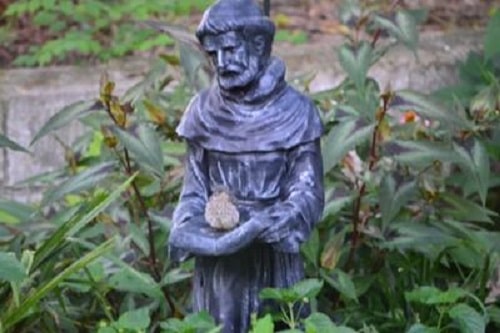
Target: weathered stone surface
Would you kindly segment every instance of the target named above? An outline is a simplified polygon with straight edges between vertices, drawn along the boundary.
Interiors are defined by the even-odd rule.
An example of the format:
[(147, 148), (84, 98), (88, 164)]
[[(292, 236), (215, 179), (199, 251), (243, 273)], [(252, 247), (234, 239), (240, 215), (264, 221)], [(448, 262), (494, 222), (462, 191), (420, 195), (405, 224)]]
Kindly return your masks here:
[[(126, 59), (109, 65), (80, 67), (68, 66), (37, 69), (20, 69), (0, 71), (0, 102), (0, 124), (7, 122), (1, 130), (5, 130), (7, 135), (24, 146), (28, 146), (35, 134), (50, 117), (62, 107), (82, 99), (97, 96), (100, 75), (107, 70), (112, 80), (116, 81), (118, 92), (123, 91), (142, 78), (149, 66), (147, 59)], [(402, 47), (397, 47), (385, 56), (370, 73), (382, 87), (389, 86), (393, 89), (411, 88), (429, 92), (444, 85), (456, 82), (457, 78), (456, 62), (465, 59), (469, 51), (479, 49), (482, 42), (481, 32), (471, 32), (457, 31), (449, 33), (428, 33), (422, 36), (417, 57)], [(30, 176), (55, 169), (64, 164), (64, 149), (50, 136), (41, 140), (30, 148), (32, 155), (9, 151), (0, 155), (0, 188), (0, 197), (31, 201), (39, 197), (38, 189), (22, 189), (15, 187), (16, 183)], [(309, 86), (312, 91), (324, 90), (335, 86), (345, 77), (337, 59), (337, 49), (342, 43), (341, 38), (331, 38), (317, 43), (298, 45), (277, 44), (275, 53), (284, 59), (288, 67), (288, 77), (293, 78), (302, 75), (317, 74)], [(82, 130), (77, 124), (73, 124), (55, 133), (65, 142), (69, 143), (81, 134)]]
[[(22, 69), (9, 71), (10, 80), (8, 86), (5, 81), (0, 81), (0, 93), (9, 99), (8, 120), (6, 126), (7, 135), (32, 151), (31, 155), (8, 150), (6, 154), (7, 160), (6, 166), (8, 178), (4, 181), (6, 186), (14, 186), (19, 182), (31, 176), (56, 169), (64, 164), (64, 149), (61, 144), (56, 141), (52, 135), (43, 138), (29, 148), (30, 142), (46, 121), (63, 107), (78, 101), (97, 97), (99, 93), (99, 80), (102, 73), (108, 71), (111, 79), (117, 82), (117, 93), (121, 93), (137, 82), (148, 67), (146, 62), (132, 62), (120, 65), (106, 66), (100, 66), (95, 68), (61, 67), (34, 70)], [(78, 122), (73, 122), (54, 133), (64, 142), (69, 144), (82, 134), (83, 129)]]
[[(395, 47), (372, 68), (369, 74), (373, 76), (383, 88), (389, 85), (393, 89), (411, 88), (425, 92), (430, 92), (444, 85), (455, 82), (457, 78), (457, 72), (456, 63), (466, 58), (469, 51), (479, 49), (482, 44), (482, 33), (474, 31), (456, 31), (448, 33), (427, 33), (421, 36), (418, 52), (416, 57), (407, 49), (402, 46)], [(274, 52), (285, 59), (291, 76), (299, 75), (316, 74), (310, 85), (311, 91), (319, 91), (331, 88), (343, 80), (344, 75), (337, 58), (337, 49), (343, 41), (339, 37), (316, 44), (300, 46), (280, 46)]]

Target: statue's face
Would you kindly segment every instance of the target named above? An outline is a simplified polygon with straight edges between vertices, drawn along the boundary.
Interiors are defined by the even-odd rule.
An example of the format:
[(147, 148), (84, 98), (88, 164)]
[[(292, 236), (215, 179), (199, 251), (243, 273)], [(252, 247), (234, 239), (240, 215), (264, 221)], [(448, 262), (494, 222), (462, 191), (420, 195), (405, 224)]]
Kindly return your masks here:
[(210, 56), (215, 67), (216, 67), (219, 85), (223, 90), (231, 90), (248, 86), (252, 82), (257, 79), (262, 66), (262, 56), (253, 51), (248, 42), (239, 33), (232, 31), (215, 35), (208, 35), (203, 38), (203, 47)]

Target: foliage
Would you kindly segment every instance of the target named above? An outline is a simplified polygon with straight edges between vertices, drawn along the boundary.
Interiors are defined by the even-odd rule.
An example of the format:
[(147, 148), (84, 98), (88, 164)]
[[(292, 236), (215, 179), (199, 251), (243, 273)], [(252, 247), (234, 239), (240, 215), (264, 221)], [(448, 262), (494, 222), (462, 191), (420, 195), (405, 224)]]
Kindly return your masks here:
[[(393, 44), (380, 41), (385, 34), (416, 52), (418, 12), (401, 11), (391, 15), (367, 14), (353, 2), (347, 2), (340, 14), (354, 30), (347, 42), (338, 52), (340, 63), (347, 75), (343, 83), (331, 91), (317, 94), (316, 99), (325, 112), (324, 118), (328, 131), (323, 143), (324, 160), (328, 199), (324, 220), (303, 250), (308, 262), (310, 275), (323, 278), (327, 285), (318, 300), (318, 307), (331, 316), (363, 332), (484, 332), (486, 326), (497, 327), (489, 313), (498, 309), (490, 300), (487, 305), (488, 283), (499, 264), (498, 247), (500, 240), (497, 209), (488, 209), (487, 203), (494, 188), (499, 185), (498, 176), (492, 171), (498, 164), (499, 103), (482, 104), (481, 117), (473, 110), (480, 90), (470, 95), (466, 109), (448, 94), (449, 103), (440, 102), (422, 93), (381, 88), (368, 74), (371, 67)], [(490, 79), (481, 87), (498, 99), (498, 72), (477, 70), (493, 59), (487, 57), (468, 68), (468, 73)], [(490, 35), (497, 26), (491, 22), (486, 35)], [(359, 30), (364, 28), (372, 32), (368, 37)]]
[(20, 32), (14, 28), (21, 19), (41, 32), (42, 38), (30, 45), (27, 53), (19, 56), (15, 59), (15, 64), (25, 66), (44, 65), (77, 57), (82, 57), (104, 61), (130, 54), (136, 51), (147, 51), (157, 47), (164, 47), (173, 43), (172, 39), (165, 35), (156, 33), (151, 29), (141, 28), (138, 21), (154, 18), (168, 19), (175, 15), (184, 15), (190, 13), (194, 9), (200, 10), (210, 4), (212, 0), (171, 0), (167, 1), (115, 0), (111, 1), (95, 0), (76, 1), (66, 0), (19, 0), (10, 4), (3, 15), (7, 22), (7, 30), (3, 29), (8, 36), (7, 43), (15, 43), (18, 38), (14, 35)]
[[(340, 13), (348, 32), (346, 43), (337, 52), (347, 78), (335, 89), (311, 95), (322, 111), (326, 132), (322, 142), (327, 203), (323, 219), (302, 249), (309, 278), (287, 289), (265, 289), (260, 296), (278, 303), (280, 311), (253, 318), (252, 333), (272, 332), (284, 323), (289, 332), (485, 332), (498, 330), (500, 310), (494, 296), (494, 272), (499, 263), (498, 201), (494, 196), (500, 185), (497, 171), (500, 158), (498, 140), (500, 136), (497, 51), (490, 45), (484, 55), (473, 55), (461, 66), (462, 84), (429, 96), (416, 92), (381, 89), (368, 72), (397, 42), (417, 53), (417, 25), (422, 13), (405, 11), (370, 12), (355, 1), (346, 1)], [(199, 90), (210, 81), (201, 52), (183, 39), (182, 59), (169, 55), (162, 56), (144, 79), (121, 96), (114, 94), (116, 84), (104, 74), (97, 99), (78, 102), (63, 109), (42, 126), (33, 143), (76, 120), (89, 130), (66, 150), (67, 165), (63, 169), (26, 180), (27, 185), (50, 186), (37, 207), (0, 200), (0, 309), (0, 332), (75, 332), (79, 331), (116, 332), (220, 332), (220, 327), (205, 313), (189, 314), (191, 260), (179, 265), (169, 261), (166, 248), (172, 210), (176, 202), (182, 177), (182, 158), (185, 148), (173, 131), (192, 93), (184, 84), (172, 83), (172, 70), (183, 64), (188, 81)], [(1, 136), (0, 145), (15, 149), (23, 148)], [(495, 15), (485, 35), (490, 36), (498, 27)], [(305, 318), (300, 313), (307, 305), (313, 312)]]

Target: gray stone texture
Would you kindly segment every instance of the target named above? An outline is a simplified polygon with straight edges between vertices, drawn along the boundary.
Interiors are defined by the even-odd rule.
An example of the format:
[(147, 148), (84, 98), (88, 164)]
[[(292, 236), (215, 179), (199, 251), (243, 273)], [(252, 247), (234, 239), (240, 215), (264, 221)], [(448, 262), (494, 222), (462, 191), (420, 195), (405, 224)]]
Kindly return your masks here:
[[(9, 151), (0, 151), (0, 199), (15, 198), (21, 201), (31, 201), (38, 198), (40, 189), (27, 189), (16, 186), (19, 181), (40, 173), (57, 169), (64, 164), (64, 150), (49, 134), (30, 148), (29, 143), (44, 123), (55, 113), (64, 106), (86, 98), (98, 96), (100, 75), (107, 70), (111, 79), (117, 83), (117, 92), (123, 91), (141, 79), (149, 66), (147, 59), (126, 59), (106, 65), (81, 67), (69, 66), (29, 69), (0, 70), (0, 131), (32, 151), (31, 155)], [(469, 51), (479, 49), (482, 43), (482, 32), (456, 31), (444, 33), (427, 33), (421, 36), (417, 57), (402, 47), (393, 48), (369, 73), (384, 87), (389, 85), (393, 89), (410, 88), (428, 92), (457, 81), (457, 62), (465, 59)], [(342, 43), (341, 39), (332, 37), (321, 41), (302, 45), (276, 44), (274, 53), (284, 59), (288, 68), (288, 77), (292, 78), (313, 73), (315, 76), (310, 85), (311, 91), (319, 91), (334, 87), (345, 77), (338, 62), (336, 50)], [(75, 123), (55, 133), (65, 142), (71, 143), (83, 130)]]

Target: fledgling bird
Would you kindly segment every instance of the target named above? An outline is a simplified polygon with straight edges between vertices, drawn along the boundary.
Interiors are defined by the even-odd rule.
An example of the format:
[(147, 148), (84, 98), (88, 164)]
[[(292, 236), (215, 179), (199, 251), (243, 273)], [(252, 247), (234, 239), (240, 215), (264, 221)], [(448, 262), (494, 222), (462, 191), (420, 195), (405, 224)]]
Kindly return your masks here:
[(204, 216), (206, 220), (212, 228), (227, 231), (236, 227), (239, 223), (240, 215), (232, 197), (228, 191), (224, 189), (216, 191), (210, 196), (205, 208)]

